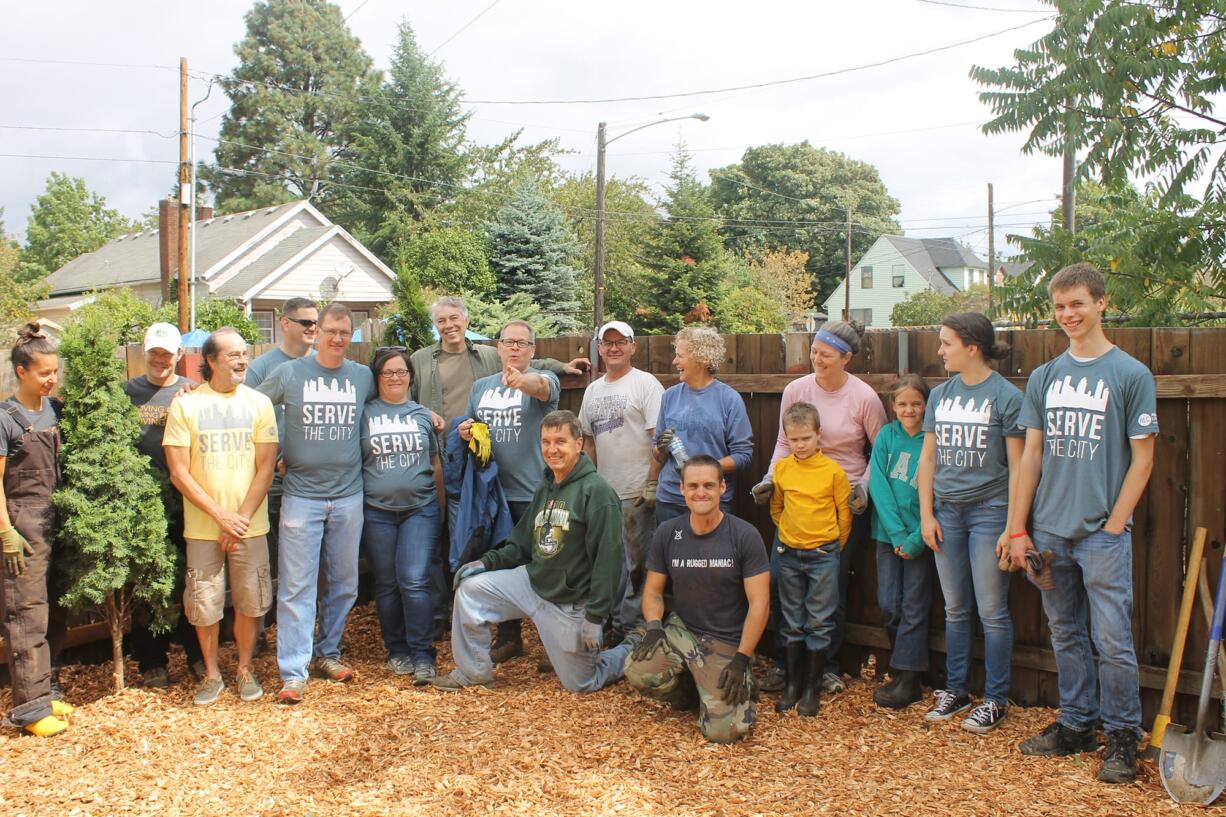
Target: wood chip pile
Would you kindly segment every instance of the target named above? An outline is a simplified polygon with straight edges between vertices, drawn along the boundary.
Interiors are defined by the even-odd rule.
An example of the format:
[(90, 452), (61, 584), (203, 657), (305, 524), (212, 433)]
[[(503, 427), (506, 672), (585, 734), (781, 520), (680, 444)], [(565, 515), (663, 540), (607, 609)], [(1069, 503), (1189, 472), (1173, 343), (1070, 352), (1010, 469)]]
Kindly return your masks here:
[[(40, 740), (5, 729), (0, 735), (0, 815), (156, 815), (164, 817), (183, 815), (532, 815), (855, 815), (1148, 815), (1189, 811), (1170, 804), (1150, 763), (1134, 786), (1114, 787), (1095, 782), (1099, 758), (1024, 759), (1015, 747), (1053, 719), (1051, 710), (1015, 708), (997, 733), (979, 738), (952, 724), (926, 725), (920, 704), (895, 715), (880, 710), (870, 701), (874, 681), (854, 681), (847, 692), (825, 701), (816, 720), (773, 713), (773, 696), (765, 696), (755, 737), (736, 746), (709, 745), (699, 736), (691, 716), (639, 698), (623, 683), (593, 695), (573, 695), (535, 669), (542, 650), (528, 626), (528, 655), (498, 669), (498, 688), (451, 693), (415, 688), (388, 672), (372, 606), (362, 607), (352, 615), (346, 635), (357, 680), (348, 686), (311, 681), (303, 705), (282, 708), (272, 701), (279, 684), (274, 655), (259, 658), (258, 671), (269, 695), (256, 704), (241, 704), (232, 686), (233, 647), (222, 648), (228, 688), (215, 706), (195, 708), (180, 650), (172, 654), (170, 690), (157, 692), (135, 689), (111, 696), (109, 666), (68, 667), (61, 673), (68, 701), (79, 704), (67, 734)], [(440, 670), (451, 666), (446, 642), (440, 648)], [(8, 708), (8, 690), (2, 691), (0, 706)]]

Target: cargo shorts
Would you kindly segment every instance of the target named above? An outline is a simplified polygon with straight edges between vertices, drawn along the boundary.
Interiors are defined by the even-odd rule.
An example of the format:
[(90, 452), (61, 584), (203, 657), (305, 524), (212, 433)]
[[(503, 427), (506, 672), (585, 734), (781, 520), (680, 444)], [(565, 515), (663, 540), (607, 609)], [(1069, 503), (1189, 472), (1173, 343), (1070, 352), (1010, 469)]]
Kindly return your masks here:
[(234, 552), (226, 554), (216, 540), (186, 539), (187, 553), (187, 566), (184, 597), (184, 608), (188, 621), (195, 626), (210, 626), (222, 620), (226, 599), (226, 568), (228, 564), (233, 607), (238, 614), (250, 617), (262, 617), (272, 606), (272, 591), (267, 536), (262, 535), (243, 540)]

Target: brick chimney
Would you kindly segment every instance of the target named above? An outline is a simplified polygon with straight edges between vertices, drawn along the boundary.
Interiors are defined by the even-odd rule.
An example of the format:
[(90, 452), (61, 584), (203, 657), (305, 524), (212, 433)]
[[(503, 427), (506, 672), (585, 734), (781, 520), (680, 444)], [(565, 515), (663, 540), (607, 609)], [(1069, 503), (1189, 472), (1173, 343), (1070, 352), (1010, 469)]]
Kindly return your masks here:
[[(169, 298), (169, 281), (178, 271), (178, 199), (167, 198), (159, 201), (158, 216), (158, 230), (159, 254), (162, 301), (166, 302)], [(213, 218), (213, 207), (197, 206), (196, 211), (197, 221), (206, 221)]]

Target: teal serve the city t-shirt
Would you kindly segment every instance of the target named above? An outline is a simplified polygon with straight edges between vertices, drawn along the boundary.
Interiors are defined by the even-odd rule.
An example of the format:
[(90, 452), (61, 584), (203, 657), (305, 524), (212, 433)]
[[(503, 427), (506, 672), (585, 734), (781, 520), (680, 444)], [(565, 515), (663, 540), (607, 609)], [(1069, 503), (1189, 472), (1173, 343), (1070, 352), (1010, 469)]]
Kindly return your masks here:
[(436, 497), (432, 461), (438, 454), (438, 444), (428, 409), (411, 400), (398, 404), (375, 399), (366, 404), (362, 422), (361, 443), (363, 458), (363, 480), (366, 504), (389, 511), (407, 511), (423, 507)]
[(934, 434), (936, 446), (936, 469), (934, 477), (934, 495), (941, 501), (960, 503), (978, 502), (1007, 496), (1009, 476), (1005, 438), (1024, 437), (1025, 431), (1017, 424), (1022, 401), (1022, 392), (998, 373), (993, 371), (984, 381), (972, 386), (966, 385), (958, 374), (933, 389), (926, 406), (923, 431)]
[(509, 502), (529, 502), (543, 480), (545, 465), (540, 448), (540, 424), (545, 415), (555, 410), (559, 404), (560, 385), (556, 375), (547, 371), (532, 370), (531, 374), (545, 378), (549, 384), (549, 399), (540, 401), (521, 391), (503, 385), (501, 372), (477, 380), (472, 387), (466, 413), (470, 417), (488, 424), (494, 459), (499, 469), (499, 482)]

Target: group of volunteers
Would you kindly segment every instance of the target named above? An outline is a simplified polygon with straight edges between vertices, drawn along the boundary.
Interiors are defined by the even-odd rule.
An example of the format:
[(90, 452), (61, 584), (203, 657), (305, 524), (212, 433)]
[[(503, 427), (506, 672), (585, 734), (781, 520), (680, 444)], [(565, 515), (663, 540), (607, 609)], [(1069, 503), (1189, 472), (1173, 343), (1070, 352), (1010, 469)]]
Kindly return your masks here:
[[(1068, 350), (1031, 373), (1024, 393), (991, 366), (1007, 353), (984, 314), (950, 314), (940, 328), (940, 354), (951, 377), (933, 389), (918, 375), (901, 375), (888, 392), (893, 421), (874, 388), (846, 370), (861, 345), (855, 326), (831, 320), (814, 334), (810, 351), (813, 371), (785, 387), (771, 466), (751, 494), (769, 509), (777, 533), (768, 549), (755, 527), (731, 514), (737, 472), (749, 467), (754, 441), (743, 399), (716, 375), (726, 354), (722, 337), (710, 327), (687, 327), (677, 334), (673, 364), (680, 382), (669, 388), (634, 366), (635, 331), (621, 320), (599, 327), (596, 343), (604, 373), (585, 389), (579, 414), (559, 410), (560, 374), (580, 372), (588, 360), (536, 360), (533, 329), (519, 320), (504, 325), (494, 347), (472, 343), (464, 301), (446, 296), (430, 308), (439, 341), (425, 348), (379, 347), (368, 367), (346, 358), (354, 327), (349, 309), (294, 297), (283, 306), (278, 347), (249, 363), (246, 343), (233, 328), (214, 331), (201, 349), (200, 383), (174, 373), (182, 352), (175, 327), (155, 323), (144, 337), (146, 372), (126, 385), (143, 427), (137, 445), (163, 480), (172, 541), (185, 555), (182, 626), (159, 637), (134, 620), (131, 646), (147, 686), (166, 686), (167, 647), (181, 642), (203, 706), (225, 692), (217, 643), (229, 589), (237, 654), (233, 683), (244, 702), (265, 694), (252, 665), (275, 588), (280, 704), (302, 702), (310, 675), (342, 683), (355, 676), (342, 659), (344, 623), (358, 596), (359, 554), (367, 558), (389, 671), (443, 691), (494, 685), (494, 666), (524, 653), (520, 622), (531, 618), (547, 656), (538, 665), (573, 692), (591, 692), (624, 678), (636, 691), (681, 710), (697, 709), (699, 729), (709, 741), (733, 742), (752, 732), (760, 691), (779, 693), (775, 710), (815, 716), (822, 697), (845, 689), (838, 656), (847, 636), (846, 601), (852, 563), (861, 548), (875, 547), (879, 602), (890, 644), (889, 680), (872, 695), (879, 706), (897, 710), (921, 701), (929, 654), (928, 611), (938, 582), (945, 602), (946, 668), (925, 718), (988, 734), (1006, 717), (1013, 643), (1008, 597), (1014, 571), (1040, 588), (1059, 673), (1058, 721), (1020, 745), (1026, 755), (1062, 755), (1097, 750), (1100, 722), (1107, 742), (1100, 780), (1134, 780), (1141, 714), (1137, 663), (1132, 641), (1131, 516), (1150, 474), (1157, 423), (1154, 378), (1104, 335), (1105, 281), (1093, 266), (1076, 263), (1048, 281), (1056, 321), (1069, 338)], [(63, 731), (72, 708), (61, 700), (52, 667), (63, 623), (55, 603), (54, 491), (60, 444), (56, 345), (31, 323), (12, 350), (19, 390), (0, 406), (0, 539), (3, 543), (3, 625), (14, 692), (7, 722), (42, 736)], [(970, 697), (975, 610), (983, 630), (986, 677), (981, 701)], [(454, 669), (436, 672), (434, 640), (449, 617)], [(754, 677), (752, 657), (769, 628), (776, 658), (762, 678)]]

